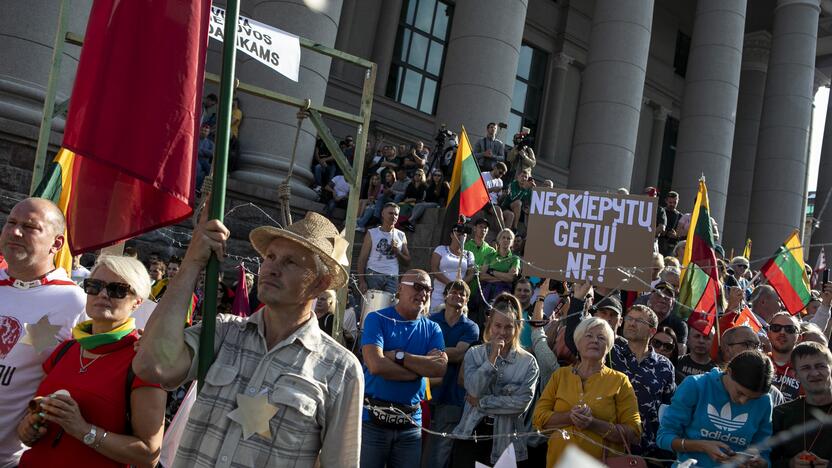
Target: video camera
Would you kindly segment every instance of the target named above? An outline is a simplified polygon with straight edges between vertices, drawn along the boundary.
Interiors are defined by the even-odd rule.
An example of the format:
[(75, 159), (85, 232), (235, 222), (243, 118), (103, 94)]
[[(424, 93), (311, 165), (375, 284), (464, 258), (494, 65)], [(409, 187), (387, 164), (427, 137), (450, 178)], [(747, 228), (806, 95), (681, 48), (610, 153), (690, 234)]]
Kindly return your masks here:
[(449, 131), (443, 123), (435, 138), (436, 144), (436, 149), (444, 149), (447, 141), (455, 139), (458, 136), (450, 130)]

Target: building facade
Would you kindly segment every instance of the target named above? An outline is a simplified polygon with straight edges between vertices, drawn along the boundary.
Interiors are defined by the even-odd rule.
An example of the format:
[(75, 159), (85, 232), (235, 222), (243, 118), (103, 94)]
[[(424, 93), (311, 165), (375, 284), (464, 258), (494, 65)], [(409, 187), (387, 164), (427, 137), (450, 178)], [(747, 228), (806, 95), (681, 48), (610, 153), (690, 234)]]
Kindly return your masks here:
[[(378, 63), (369, 146), (423, 142), (430, 148), (441, 125), (457, 132), (464, 124), (473, 142), (484, 135), (488, 121), (507, 124), (498, 137), (507, 142), (523, 127), (530, 128), (537, 156), (536, 179), (552, 179), (558, 187), (605, 191), (622, 187), (639, 194), (646, 185), (679, 192), (681, 211), (691, 211), (700, 175), (707, 179), (712, 215), (719, 224), (725, 251), (740, 250), (751, 236), (757, 256), (773, 252), (791, 230), (803, 227), (813, 95), (832, 72), (832, 0), (328, 0), (321, 11), (311, 11), (302, 0), (275, 2), (243, 0), (241, 14)], [(57, 20), (57, 2), (49, 0), (14, 1), (0, 20), (0, 114), (1, 211), (7, 212), (9, 203), (1, 197), (28, 188), (31, 164)], [(229, 182), (229, 196), (268, 204), (276, 201), (276, 188), (287, 172), (296, 125), (295, 109), (241, 95), (245, 119), (241, 131), (241, 161)], [(245, 55), (239, 55), (238, 77), (242, 81), (350, 111), (357, 110), (364, 78), (362, 70), (303, 50), (299, 83), (290, 82)], [(316, 131), (307, 121), (302, 128), (292, 183), (295, 206), (315, 210), (311, 168)], [(832, 131), (826, 131), (816, 195), (821, 206), (832, 188)], [(58, 99), (68, 97), (79, 50), (67, 46)], [(68, 30), (82, 32), (90, 0), (73, 0)], [(832, 227), (815, 208), (814, 243), (832, 242)], [(219, 44), (209, 45), (208, 71), (220, 72)], [(341, 137), (356, 133), (356, 128), (330, 120), (334, 135)], [(53, 143), (59, 143), (62, 121), (56, 121)]]

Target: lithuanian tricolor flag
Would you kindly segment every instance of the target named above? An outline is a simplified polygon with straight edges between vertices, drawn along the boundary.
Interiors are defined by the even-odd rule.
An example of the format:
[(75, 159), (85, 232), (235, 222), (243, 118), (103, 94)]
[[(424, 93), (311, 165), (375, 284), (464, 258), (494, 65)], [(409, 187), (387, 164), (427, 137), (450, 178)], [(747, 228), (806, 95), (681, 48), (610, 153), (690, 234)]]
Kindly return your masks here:
[(454, 205), (458, 203), (458, 214), (467, 217), (471, 217), (479, 211), (489, 200), (488, 193), (473, 155), (472, 148), (464, 126), (461, 131), (450, 183), (450, 188), (446, 207), (449, 211), (448, 217), (453, 214), (455, 220)]
[(803, 259), (803, 250), (798, 236), (798, 232), (796, 229), (786, 240), (771, 259), (770, 258), (760, 270), (769, 283), (777, 292), (786, 309), (792, 314), (798, 313), (807, 305), (811, 298), (808, 278)]
[[(34, 197), (49, 199), (58, 206), (61, 211), (66, 215), (71, 193), (72, 177), (75, 154), (68, 150), (61, 148), (52, 162), (44, 172), (45, 175), (33, 194)], [(55, 255), (55, 266), (63, 268), (68, 275), (72, 275), (72, 255), (69, 248), (69, 239), (67, 230), (64, 230), (64, 247)]]
[(720, 292), (713, 237), (711, 227), (707, 190), (704, 179), (700, 179), (698, 191), (687, 236), (683, 261), (683, 276), (681, 282), (679, 298), (680, 303), (684, 305), (680, 310), (683, 319), (687, 318), (692, 310), (703, 312), (712, 327), (716, 316), (716, 308)]

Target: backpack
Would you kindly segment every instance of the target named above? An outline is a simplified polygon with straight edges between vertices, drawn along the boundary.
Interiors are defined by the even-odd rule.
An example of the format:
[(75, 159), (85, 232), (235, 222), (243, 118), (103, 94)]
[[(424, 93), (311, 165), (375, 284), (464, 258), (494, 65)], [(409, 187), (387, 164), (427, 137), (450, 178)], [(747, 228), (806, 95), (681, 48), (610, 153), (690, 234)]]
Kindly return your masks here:
[[(131, 366), (128, 367), (124, 390), (125, 394), (126, 410), (126, 422), (127, 434), (132, 434), (131, 417), (131, 399), (132, 388), (135, 378), (135, 374)], [(62, 344), (52, 360), (52, 368), (54, 369), (57, 364), (61, 359), (77, 341), (75, 340), (69, 340)]]

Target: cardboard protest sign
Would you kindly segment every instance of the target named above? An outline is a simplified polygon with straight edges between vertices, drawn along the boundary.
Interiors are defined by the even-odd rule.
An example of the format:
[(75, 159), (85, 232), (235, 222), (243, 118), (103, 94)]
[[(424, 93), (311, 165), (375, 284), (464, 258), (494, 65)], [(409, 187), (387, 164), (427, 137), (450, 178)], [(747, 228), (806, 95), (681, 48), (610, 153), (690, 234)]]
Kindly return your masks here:
[[(526, 241), (523, 274), (568, 281), (588, 280), (594, 285), (626, 290), (645, 291), (649, 289), (657, 207), (656, 199), (650, 197), (558, 189), (535, 189), (532, 194)], [(619, 267), (641, 279), (629, 278)]]

